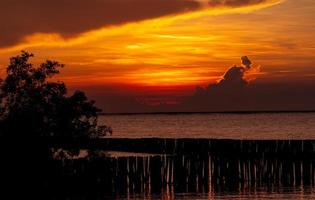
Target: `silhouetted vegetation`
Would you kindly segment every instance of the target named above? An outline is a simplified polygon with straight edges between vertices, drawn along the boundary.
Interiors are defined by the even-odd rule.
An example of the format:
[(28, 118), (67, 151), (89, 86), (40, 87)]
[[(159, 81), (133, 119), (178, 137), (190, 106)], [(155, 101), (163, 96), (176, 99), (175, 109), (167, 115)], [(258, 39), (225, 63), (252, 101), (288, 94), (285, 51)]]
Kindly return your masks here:
[[(20, 55), (11, 58), (10, 63), (7, 68), (7, 76), (0, 82), (0, 131), (1, 135), (14, 136), (52, 136), (75, 137), (93, 137), (102, 136), (112, 132), (109, 126), (97, 126), (97, 115), (101, 110), (95, 106), (95, 102), (88, 99), (84, 93), (80, 91), (76, 91), (73, 95), (67, 97), (67, 90), (66, 85), (62, 82), (56, 82), (50, 81), (50, 78), (59, 73), (59, 69), (65, 66), (58, 62), (49, 60), (36, 67), (28, 61), (35, 55), (22, 51)], [(26, 133), (32, 135), (25, 135)]]

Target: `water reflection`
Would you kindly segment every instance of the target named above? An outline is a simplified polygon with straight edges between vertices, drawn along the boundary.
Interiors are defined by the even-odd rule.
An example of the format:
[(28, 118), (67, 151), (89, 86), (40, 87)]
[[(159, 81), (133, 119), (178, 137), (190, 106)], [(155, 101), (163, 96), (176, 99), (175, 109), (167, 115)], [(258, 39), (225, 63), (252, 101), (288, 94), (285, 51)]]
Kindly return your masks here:
[(262, 199), (266, 198), (277, 199), (306, 199), (315, 198), (313, 186), (315, 182), (314, 171), (315, 170), (314, 159), (308, 158), (296, 158), (292, 159), (286, 158), (280, 159), (264, 157), (265, 156), (250, 158), (251, 157), (214, 155), (207, 153), (201, 154), (165, 155), (97, 151), (79, 159), (64, 159), (58, 160), (62, 166), (58, 174), (62, 174), (62, 182), (76, 188), (82, 188), (85, 192), (82, 196), (96, 195), (98, 199), (210, 199)]
[(149, 196), (145, 196), (142, 194), (137, 194), (125, 196), (124, 195), (112, 196), (107, 196), (103, 199), (133, 200), (138, 199), (161, 199), (165, 200), (182, 199), (180, 200), (189, 199), (197, 199), (201, 200), (212, 199), (225, 200), (225, 199), (248, 200), (257, 200), (266, 199), (289, 200), (293, 199), (297, 200), (310, 199), (315, 199), (314, 191), (315, 192), (314, 188), (310, 187), (262, 187), (260, 188), (248, 188), (244, 189), (240, 192), (226, 192), (216, 193), (212, 191), (208, 193), (171, 193), (153, 194)]

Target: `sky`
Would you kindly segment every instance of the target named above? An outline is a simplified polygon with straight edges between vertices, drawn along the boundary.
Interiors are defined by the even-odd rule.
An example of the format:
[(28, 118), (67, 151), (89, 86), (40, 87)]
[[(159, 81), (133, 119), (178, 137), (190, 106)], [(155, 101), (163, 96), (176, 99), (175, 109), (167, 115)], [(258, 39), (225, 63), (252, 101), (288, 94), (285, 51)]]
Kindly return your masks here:
[[(4, 77), (9, 58), (24, 50), (34, 53), (36, 57), (32, 61), (37, 64), (47, 59), (57, 60), (66, 66), (55, 79), (63, 81), (67, 84), (70, 93), (76, 90), (83, 90), (106, 112), (176, 112), (239, 111), (276, 110), (315, 110), (315, 0), (145, 0), (28, 0), (0, 0), (0, 76)], [(250, 65), (243, 64), (242, 56), (247, 56)]]

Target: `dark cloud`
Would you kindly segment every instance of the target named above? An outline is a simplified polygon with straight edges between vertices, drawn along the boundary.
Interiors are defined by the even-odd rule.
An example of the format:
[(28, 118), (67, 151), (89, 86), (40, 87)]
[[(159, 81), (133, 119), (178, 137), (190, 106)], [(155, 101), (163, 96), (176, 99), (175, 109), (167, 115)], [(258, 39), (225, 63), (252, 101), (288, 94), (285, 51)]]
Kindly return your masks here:
[(210, 84), (207, 88), (197, 87), (194, 95), (184, 98), (182, 103), (179, 109), (187, 112), (206, 111), (265, 111), (294, 110), (315, 110), (315, 91), (312, 82), (285, 82), (285, 81), (278, 83), (261, 83), (254, 81), (249, 83), (244, 77), (246, 72), (252, 69), (251, 62), (247, 56), (241, 57), (242, 64), (246, 67), (234, 66), (229, 69), (218, 83), (214, 84)]
[(199, 94), (195, 93), (193, 96), (185, 97), (177, 109), (186, 112), (220, 112), (243, 111), (306, 111), (315, 110), (315, 90), (313, 84), (310, 82), (303, 83), (287, 82), (284, 81), (280, 83), (261, 83), (251, 82), (248, 86), (237, 92), (223, 93), (207, 93)]
[[(12, 45), (20, 41), (26, 36), (35, 33), (58, 33), (65, 37), (102, 27), (153, 18), (162, 16), (175, 14), (199, 9), (201, 6), (200, 0), (0, 0), (0, 25), (1, 29), (0, 36), (0, 46), (7, 46)], [(232, 6), (241, 6), (251, 4), (255, 4), (264, 2), (269, 0), (209, 0), (209, 6), (219, 6), (223, 5)]]
[(103, 108), (103, 111), (107, 113), (135, 113), (170, 112), (221, 112), (244, 111), (289, 111), (315, 110), (315, 92), (314, 85), (311, 81), (307, 82), (288, 82), (284, 81), (280, 83), (262, 83), (252, 82), (246, 86), (243, 90), (238, 91), (238, 93), (205, 93), (204, 88), (201, 93), (179, 99), (178, 100), (182, 102), (176, 105), (172, 104), (163, 104), (152, 106), (139, 101), (137, 97), (127, 96), (108, 95), (106, 91), (93, 95), (93, 91), (88, 91), (90, 92), (89, 96), (97, 102), (99, 107)]
[(195, 103), (198, 105), (203, 105), (204, 107), (209, 106), (220, 107), (219, 105), (223, 104), (228, 104), (232, 105), (236, 107), (244, 102), (243, 98), (246, 93), (246, 90), (248, 86), (248, 82), (245, 78), (245, 73), (251, 69), (251, 61), (247, 56), (243, 56), (241, 59), (242, 64), (246, 67), (240, 66), (234, 66), (227, 70), (227, 71), (219, 82), (215, 84), (211, 84), (206, 88), (198, 87), (194, 95), (187, 98), (185, 103)]
[(242, 64), (248, 69), (252, 68), (251, 67), (252, 62), (251, 64), (251, 62), (247, 56), (243, 56), (242, 58), (241, 56)]
[[(244, 67), (233, 66), (233, 67), (228, 70), (225, 74), (222, 80), (217, 84), (215, 85), (222, 88), (241, 87), (245, 86), (247, 83), (247, 82), (244, 78), (244, 74), (246, 70)], [(214, 84), (213, 86), (215, 86)]]
[(59, 33), (65, 36), (69, 36), (104, 26), (119, 24), (162, 16), (164, 15), (178, 13), (197, 9), (200, 5), (193, 0), (26, 0), (0, 0), (0, 24), (1, 28), (0, 37), (0, 45), (10, 45), (15, 43), (25, 36), (36, 32), (53, 33)]
[[(246, 67), (238, 66), (234, 66), (229, 69), (224, 75), (222, 79), (216, 84), (211, 84), (206, 88), (204, 89), (203, 93), (207, 94), (208, 95), (219, 95), (231, 93), (237, 93), (245, 87), (248, 83), (246, 79), (244, 78), (245, 72), (251, 69), (251, 62), (247, 56), (246, 56), (241, 57), (242, 64)], [(202, 90), (202, 88), (197, 88), (199, 89), (195, 91), (200, 94)]]

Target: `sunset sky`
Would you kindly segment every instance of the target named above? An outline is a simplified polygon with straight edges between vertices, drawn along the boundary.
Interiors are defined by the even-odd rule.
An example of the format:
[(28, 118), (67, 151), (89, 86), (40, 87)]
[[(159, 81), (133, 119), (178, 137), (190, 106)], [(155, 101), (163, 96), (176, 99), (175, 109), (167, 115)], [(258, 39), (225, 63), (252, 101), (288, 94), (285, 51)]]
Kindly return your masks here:
[[(57, 79), (64, 81), (72, 91), (78, 89), (86, 91), (105, 112), (187, 111), (271, 110), (306, 110), (315, 109), (315, 0), (310, 0), (101, 0), (0, 0), (0, 71), (2, 78), (10, 57), (16, 55), (23, 49), (35, 54), (34, 63), (39, 63), (47, 59), (57, 60), (66, 65)], [(239, 78), (246, 82), (246, 88), (233, 88), (238, 82), (223, 85), (224, 75), (233, 65), (242, 66), (241, 57), (246, 55), (252, 62), (251, 68), (243, 71)], [(199, 101), (196, 86), (204, 93)], [(215, 92), (211, 86), (218, 86)], [(227, 90), (229, 94), (220, 91)], [(226, 78), (226, 83), (231, 79)]]

